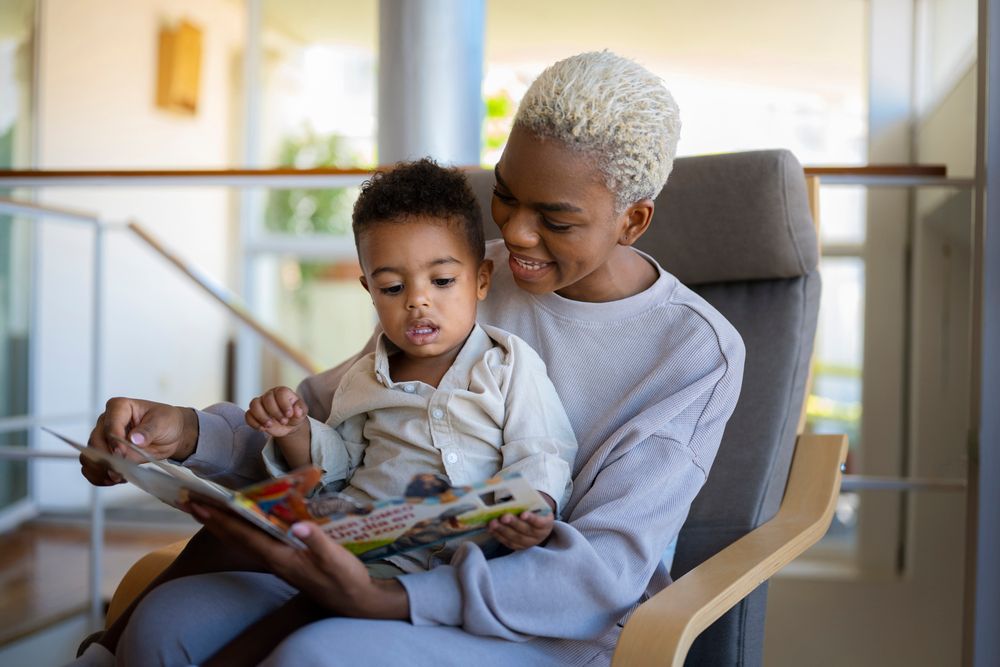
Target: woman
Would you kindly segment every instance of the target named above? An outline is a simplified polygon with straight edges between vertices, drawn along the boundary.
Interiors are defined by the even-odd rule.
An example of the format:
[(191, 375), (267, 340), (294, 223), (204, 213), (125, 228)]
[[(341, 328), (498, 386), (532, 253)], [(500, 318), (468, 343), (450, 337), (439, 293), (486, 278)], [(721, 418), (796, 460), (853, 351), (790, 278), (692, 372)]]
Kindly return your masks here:
[[(497, 166), (492, 215), (504, 238), (487, 249), (495, 264), (494, 287), (478, 318), (521, 336), (540, 352), (581, 443), (574, 471), (574, 493), (546, 545), (487, 561), (474, 544), (462, 547), (448, 566), (391, 580), (371, 580), (358, 560), (306, 523), (295, 530), (311, 549), (296, 552), (209, 506), (193, 505), (194, 514), (231, 550), (243, 549), (273, 574), (231, 573), (191, 577), (159, 586), (141, 602), (122, 637), (117, 656), (129, 663), (202, 663), (267, 612), (280, 607), (301, 590), (327, 617), (289, 635), (263, 665), (406, 664), (608, 664), (623, 620), (645, 594), (660, 590), (671, 581), (661, 556), (678, 533), (691, 503), (706, 478), (740, 388), (744, 350), (737, 332), (713, 309), (632, 245), (651, 224), (654, 200), (672, 167), (680, 125), (675, 103), (658, 78), (629, 60), (605, 52), (581, 54), (552, 65), (534, 82), (519, 107), (510, 139)], [(159, 456), (176, 458), (202, 475), (239, 485), (260, 477), (260, 436), (245, 426), (242, 409), (224, 404), (201, 412), (131, 399), (113, 399), (92, 433), (90, 446), (108, 449), (109, 434), (128, 436)], [(344, 365), (306, 380), (300, 388), (313, 416), (324, 420)], [(204, 565), (220, 547), (202, 531), (168, 576), (183, 576), (186, 561)], [(113, 483), (105, 471), (84, 462), (84, 473), (93, 483)]]

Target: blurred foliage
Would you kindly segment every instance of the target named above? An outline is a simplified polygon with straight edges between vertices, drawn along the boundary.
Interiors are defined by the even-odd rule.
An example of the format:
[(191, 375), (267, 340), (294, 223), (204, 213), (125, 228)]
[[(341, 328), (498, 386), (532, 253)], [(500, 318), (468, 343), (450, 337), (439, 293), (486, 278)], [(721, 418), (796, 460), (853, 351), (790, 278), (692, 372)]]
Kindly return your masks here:
[[(265, 218), (265, 227), (268, 231), (293, 234), (347, 234), (350, 230), (350, 215), (353, 198), (347, 188), (325, 188), (321, 189), (288, 189), (272, 190), (269, 195)], [(278, 165), (303, 169), (340, 166), (350, 162), (350, 157), (344, 149), (342, 139), (336, 135), (319, 136), (311, 130), (301, 137), (292, 137), (284, 139), (279, 154)]]
[(502, 147), (506, 141), (510, 131), (516, 106), (510, 94), (506, 90), (502, 90), (484, 99), (485, 109), (484, 129), (483, 136), (484, 148), (488, 150), (496, 150)]
[[(274, 189), (269, 191), (265, 215), (265, 230), (273, 233), (302, 235), (319, 234), (346, 235), (351, 233), (351, 210), (356, 194), (356, 188), (340, 188), (315, 189)], [(355, 163), (354, 156), (349, 154), (341, 137), (335, 134), (320, 135), (308, 128), (302, 136), (288, 137), (282, 142), (278, 159), (279, 166), (301, 169), (342, 166)], [(300, 264), (301, 281), (305, 284), (326, 270), (326, 264), (304, 262)]]

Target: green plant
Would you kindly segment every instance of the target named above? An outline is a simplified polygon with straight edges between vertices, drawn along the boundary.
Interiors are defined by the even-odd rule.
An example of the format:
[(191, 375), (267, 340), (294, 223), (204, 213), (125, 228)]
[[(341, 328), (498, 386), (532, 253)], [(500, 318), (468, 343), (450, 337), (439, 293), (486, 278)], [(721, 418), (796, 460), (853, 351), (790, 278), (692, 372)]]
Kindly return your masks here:
[[(275, 233), (300, 235), (319, 234), (343, 235), (350, 233), (350, 214), (354, 196), (351, 188), (327, 188), (313, 189), (296, 188), (270, 190), (267, 202), (264, 224), (266, 230)], [(280, 147), (278, 165), (303, 169), (340, 166), (354, 162), (353, 158), (346, 149), (342, 138), (336, 134), (320, 135), (308, 128), (303, 135), (285, 138)], [(303, 284), (313, 279), (324, 270), (325, 264), (299, 263)]]

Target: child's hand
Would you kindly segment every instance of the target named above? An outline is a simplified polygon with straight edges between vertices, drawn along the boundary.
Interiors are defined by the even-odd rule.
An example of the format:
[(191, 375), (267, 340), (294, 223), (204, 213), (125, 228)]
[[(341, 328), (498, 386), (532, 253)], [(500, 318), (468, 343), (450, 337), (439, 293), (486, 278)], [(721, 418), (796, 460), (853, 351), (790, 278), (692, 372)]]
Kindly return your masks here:
[(524, 512), (519, 515), (507, 514), (491, 521), (489, 525), (489, 531), (494, 538), (512, 550), (526, 549), (540, 544), (550, 535), (554, 522), (554, 513), (539, 515), (532, 512)]
[(248, 425), (275, 438), (281, 438), (299, 431), (307, 422), (307, 410), (304, 402), (294, 391), (284, 386), (270, 389), (259, 397), (252, 400), (248, 410), (245, 414), (245, 418)]

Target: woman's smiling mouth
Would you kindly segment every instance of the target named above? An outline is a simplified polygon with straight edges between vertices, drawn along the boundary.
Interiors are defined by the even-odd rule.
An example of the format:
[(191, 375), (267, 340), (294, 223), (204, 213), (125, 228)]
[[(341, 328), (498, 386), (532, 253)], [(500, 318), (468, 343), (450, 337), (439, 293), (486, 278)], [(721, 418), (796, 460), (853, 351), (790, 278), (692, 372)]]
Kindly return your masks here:
[(515, 277), (524, 280), (534, 280), (543, 276), (554, 266), (554, 262), (541, 261), (516, 255), (512, 253), (509, 256), (509, 265)]

